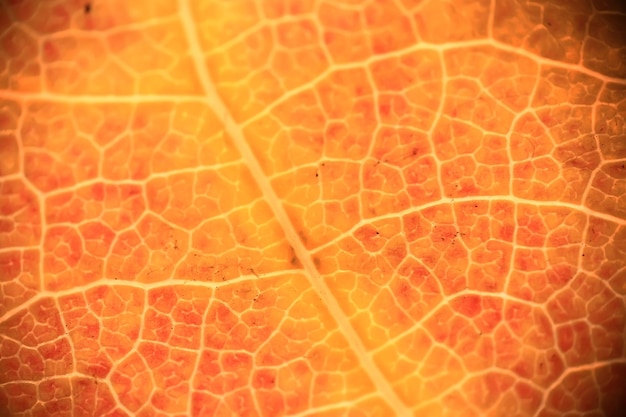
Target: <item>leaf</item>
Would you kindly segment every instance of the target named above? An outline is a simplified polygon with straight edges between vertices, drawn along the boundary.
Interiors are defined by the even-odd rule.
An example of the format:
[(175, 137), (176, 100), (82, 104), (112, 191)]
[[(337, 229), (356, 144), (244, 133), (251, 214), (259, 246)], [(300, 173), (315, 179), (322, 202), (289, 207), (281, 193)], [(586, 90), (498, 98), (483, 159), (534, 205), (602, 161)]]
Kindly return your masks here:
[(0, 415), (171, 416), (513, 416), (578, 414), (615, 415), (625, 406), (621, 389), (626, 383), (626, 199), (624, 15), (618, 6), (579, 1), (565, 6), (507, 1), (324, 2), (267, 0), (153, 2), (31, 0), (2, 4), (0, 99)]

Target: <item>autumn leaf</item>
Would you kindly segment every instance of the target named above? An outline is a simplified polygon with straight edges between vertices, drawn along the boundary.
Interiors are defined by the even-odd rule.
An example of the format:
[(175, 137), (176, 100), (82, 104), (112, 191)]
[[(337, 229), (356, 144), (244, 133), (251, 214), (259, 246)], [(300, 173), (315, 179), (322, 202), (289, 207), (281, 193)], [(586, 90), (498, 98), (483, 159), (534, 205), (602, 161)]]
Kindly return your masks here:
[(7, 0), (0, 9), (0, 416), (259, 416), (346, 416), (497, 417), (616, 416), (626, 408), (626, 14), (620, 1), (430, 0), (179, 0), (134, 1), (110, 0)]

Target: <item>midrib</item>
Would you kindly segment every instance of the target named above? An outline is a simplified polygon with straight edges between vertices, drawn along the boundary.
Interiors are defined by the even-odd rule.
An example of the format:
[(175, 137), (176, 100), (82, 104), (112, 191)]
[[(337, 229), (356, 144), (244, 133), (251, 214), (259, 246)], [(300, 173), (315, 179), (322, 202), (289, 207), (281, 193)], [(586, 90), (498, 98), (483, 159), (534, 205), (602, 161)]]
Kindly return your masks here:
[(385, 398), (397, 417), (411, 416), (412, 412), (406, 407), (370, 356), (336, 300), (319, 274), (316, 268), (310, 253), (302, 243), (283, 206), (247, 142), (242, 130), (233, 119), (230, 112), (218, 95), (211, 79), (203, 63), (203, 54), (196, 34), (196, 30), (192, 15), (187, 0), (179, 0), (179, 6), (183, 29), (188, 43), (192, 60), (206, 99), (206, 104), (222, 122), (226, 131), (232, 139), (235, 146), (241, 155), (251, 173), (254, 180), (285, 234), (286, 239), (292, 246), (297, 257), (303, 266), (306, 276), (312, 287), (325, 305), (360, 362), (364, 370), (370, 377), (379, 394)]

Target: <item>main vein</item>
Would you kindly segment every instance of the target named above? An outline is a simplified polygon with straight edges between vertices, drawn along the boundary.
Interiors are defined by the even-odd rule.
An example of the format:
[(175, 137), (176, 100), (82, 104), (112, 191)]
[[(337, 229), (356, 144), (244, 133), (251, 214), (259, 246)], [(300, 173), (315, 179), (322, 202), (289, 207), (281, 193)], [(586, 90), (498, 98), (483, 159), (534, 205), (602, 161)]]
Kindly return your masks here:
[(387, 379), (376, 365), (339, 305), (337, 301), (332, 295), (327, 285), (319, 275), (310, 253), (302, 243), (289, 219), (283, 206), (247, 142), (242, 131), (219, 96), (203, 62), (203, 53), (196, 32), (196, 27), (189, 7), (188, 0), (180, 0), (180, 13), (193, 62), (205, 95), (207, 104), (218, 117), (223, 121), (224, 127), (242, 156), (251, 172), (253, 177), (283, 230), (287, 239), (304, 268), (311, 285), (325, 304), (338, 325), (340, 330), (359, 359), (362, 366), (371, 378), (380, 395), (386, 399), (394, 410), (396, 416), (412, 416), (411, 412), (392, 388)]

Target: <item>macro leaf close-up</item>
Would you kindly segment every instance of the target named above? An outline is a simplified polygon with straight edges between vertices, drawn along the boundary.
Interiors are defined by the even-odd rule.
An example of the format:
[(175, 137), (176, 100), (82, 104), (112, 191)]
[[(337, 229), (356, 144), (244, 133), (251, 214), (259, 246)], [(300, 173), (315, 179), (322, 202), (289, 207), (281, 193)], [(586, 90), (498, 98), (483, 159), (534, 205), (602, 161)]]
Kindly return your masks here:
[(617, 0), (0, 0), (0, 417), (618, 417), (626, 414), (626, 6)]

